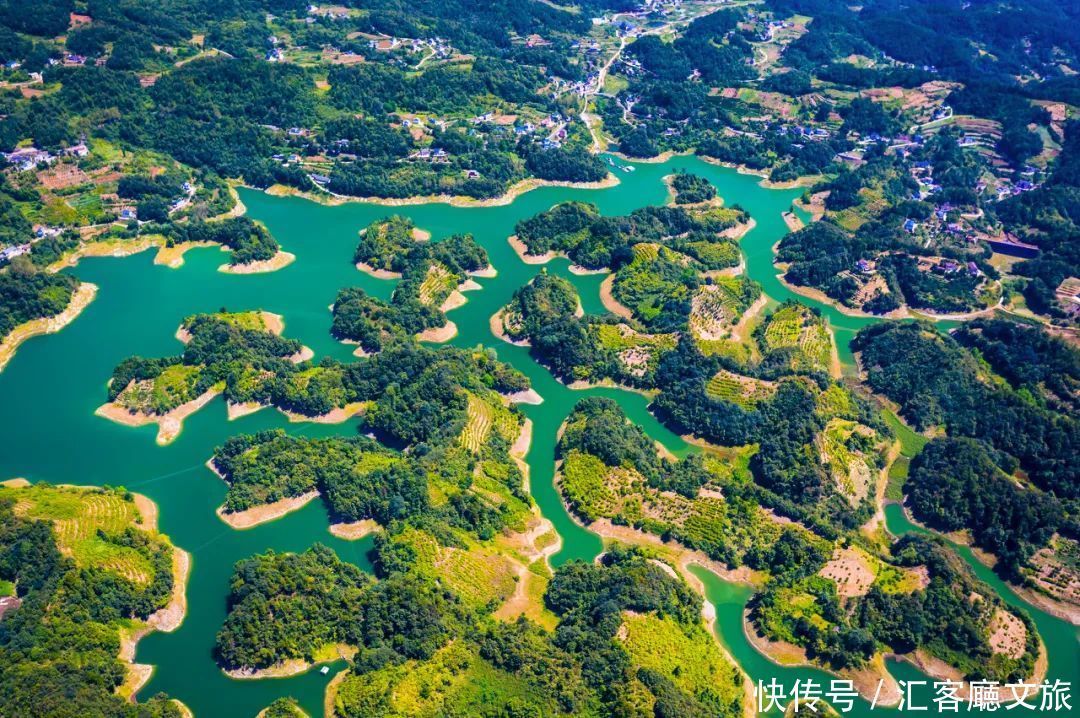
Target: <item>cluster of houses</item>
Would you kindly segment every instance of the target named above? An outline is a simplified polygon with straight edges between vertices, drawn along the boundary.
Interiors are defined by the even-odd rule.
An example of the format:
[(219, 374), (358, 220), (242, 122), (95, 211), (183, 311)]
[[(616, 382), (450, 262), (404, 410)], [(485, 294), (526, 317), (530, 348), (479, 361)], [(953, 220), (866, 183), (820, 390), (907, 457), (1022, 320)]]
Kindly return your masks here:
[(435, 57), (442, 59), (450, 57), (453, 53), (453, 48), (446, 40), (437, 37), (425, 39), (417, 38), (401, 38), (388, 36), (384, 37), (371, 39), (369, 43), (370, 48), (379, 52), (388, 52), (396, 50), (402, 50), (415, 53), (429, 49), (434, 52)]
[[(9, 153), (1, 153), (6, 162), (21, 171), (33, 170), (39, 166), (52, 164), (58, 157), (49, 152), (32, 146), (17, 149)], [(61, 156), (66, 156), (82, 158), (89, 154), (89, 150), (85, 143), (80, 143), (61, 151)]]
[(945, 276), (958, 276), (965, 273), (972, 278), (982, 276), (982, 272), (973, 261), (964, 262), (944, 257), (919, 257), (917, 268), (924, 272), (931, 272)]
[(1068, 277), (1059, 285), (1055, 291), (1056, 298), (1063, 311), (1071, 316), (1076, 317), (1080, 316), (1080, 278), (1072, 277)]
[(33, 233), (29, 242), (16, 245), (11, 245), (0, 250), (0, 264), (6, 264), (15, 258), (29, 253), (34, 243), (46, 238), (60, 235), (64, 230), (59, 227), (49, 227), (41, 225), (36, 225), (33, 229)]
[(272, 35), (268, 39), (269, 48), (265, 59), (269, 62), (280, 62), (285, 59), (284, 52), (277, 37)]
[(349, 14), (347, 8), (341, 7), (331, 7), (323, 8), (313, 4), (307, 6), (308, 20), (314, 22), (314, 18), (310, 17), (314, 15), (333, 20), (343, 20), (348, 18)]

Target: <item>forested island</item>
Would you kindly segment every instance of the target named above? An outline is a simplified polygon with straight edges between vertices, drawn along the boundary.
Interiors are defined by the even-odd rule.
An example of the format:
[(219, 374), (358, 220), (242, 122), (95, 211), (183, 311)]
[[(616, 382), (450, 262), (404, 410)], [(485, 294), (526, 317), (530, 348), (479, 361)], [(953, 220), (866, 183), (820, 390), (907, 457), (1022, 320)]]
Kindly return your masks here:
[(176, 630), (185, 610), (184, 595), (188, 558), (156, 530), (151, 503), (124, 490), (32, 485), (17, 480), (0, 484), (0, 596), (12, 596), (15, 604), (3, 604), (0, 638), (0, 710), (10, 715), (70, 715), (73, 709), (116, 718), (181, 718), (190, 714), (183, 705), (161, 693), (139, 703), (128, 701), (148, 678), (153, 667), (134, 664), (134, 647), (139, 638), (152, 630)]
[(248, 407), (269, 405), (307, 417), (325, 416), (336, 409), (344, 413), (355, 395), (347, 392), (342, 380), (344, 369), (333, 361), (312, 364), (310, 352), (298, 342), (278, 336), (281, 330), (267, 325), (264, 314), (258, 312), (222, 313), (191, 316), (182, 323), (178, 335), (186, 345), (181, 355), (152, 359), (135, 356), (122, 361), (114, 370), (108, 384), (108, 403), (99, 408), (98, 414), (117, 422), (133, 425), (158, 424), (158, 443), (167, 443), (179, 434), (184, 418), (220, 394), (234, 407)]
[(389, 303), (367, 296), (363, 290), (355, 288), (341, 290), (332, 308), (334, 319), (332, 332), (336, 338), (359, 344), (360, 353), (377, 353), (389, 339), (415, 336), (419, 339), (436, 342), (446, 341), (456, 333), (456, 327), (446, 319), (445, 313), (464, 304), (466, 300), (462, 292), (479, 288), (470, 276), (490, 276), (491, 269), (486, 251), (468, 234), (453, 235), (434, 243), (427, 243), (428, 237), (407, 219), (395, 216), (388, 220), (376, 222), (363, 230), (354, 257), (357, 268), (379, 278), (399, 279)]
[[(512, 454), (525, 422), (508, 397), (529, 387), (525, 377), (482, 350), (429, 349), (410, 342), (393, 345), (375, 356), (347, 366), (343, 386), (364, 401), (363, 424), (389, 444), (408, 449), (403, 454), (366, 437), (315, 439), (292, 438), (277, 430), (233, 438), (217, 449), (210, 463), (230, 486), (221, 512), (227, 521), (232, 514), (249, 514), (271, 506), (298, 508), (296, 501), (322, 495), (334, 525), (371, 521), (386, 526), (403, 519), (428, 516), (474, 532), (486, 539), (508, 526), (523, 527), (522, 501), (528, 506), (521, 473)], [(497, 507), (487, 505), (483, 497), (501, 496)], [(437, 507), (430, 504), (433, 492), (440, 497)]]

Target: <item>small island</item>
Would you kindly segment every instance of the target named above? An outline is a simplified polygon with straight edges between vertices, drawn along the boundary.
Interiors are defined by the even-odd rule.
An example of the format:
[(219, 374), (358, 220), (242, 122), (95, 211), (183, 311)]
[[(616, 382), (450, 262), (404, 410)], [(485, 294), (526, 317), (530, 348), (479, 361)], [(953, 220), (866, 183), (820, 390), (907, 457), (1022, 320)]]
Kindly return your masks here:
[(98, 415), (128, 426), (158, 425), (158, 444), (168, 444), (180, 433), (184, 419), (222, 393), (230, 405), (274, 405), (315, 417), (345, 403), (335, 404), (322, 392), (313, 397), (306, 390), (313, 376), (320, 375), (320, 367), (310, 365), (311, 352), (298, 342), (279, 337), (284, 325), (279, 316), (263, 312), (220, 312), (186, 318), (177, 331), (177, 338), (185, 344), (182, 355), (158, 359), (128, 358), (115, 368), (108, 386), (109, 402), (96, 410)]

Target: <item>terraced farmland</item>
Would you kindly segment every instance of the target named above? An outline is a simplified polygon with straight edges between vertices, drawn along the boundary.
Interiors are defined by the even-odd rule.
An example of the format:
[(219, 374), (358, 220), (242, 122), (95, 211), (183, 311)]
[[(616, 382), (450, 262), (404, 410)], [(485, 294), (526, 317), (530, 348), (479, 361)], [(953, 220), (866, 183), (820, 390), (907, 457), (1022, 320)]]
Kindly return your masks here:
[(828, 371), (831, 365), (832, 353), (832, 337), (823, 319), (802, 304), (790, 303), (784, 305), (766, 319), (762, 333), (763, 350), (767, 353), (771, 351), (790, 349), (796, 350), (791, 359), (791, 368), (796, 371)]
[(616, 352), (620, 360), (630, 373), (642, 377), (649, 371), (655, 369), (661, 355), (675, 347), (677, 339), (675, 334), (650, 334), (639, 332), (625, 324), (602, 324), (596, 326), (597, 337), (601, 345)]
[(195, 389), (202, 367), (176, 364), (168, 367), (155, 378), (142, 381), (135, 381), (124, 390), (116, 399), (118, 404), (132, 411), (147, 413), (161, 414), (196, 398)]
[(737, 669), (724, 658), (716, 642), (698, 625), (691, 627), (682, 626), (670, 617), (624, 612), (619, 636), (633, 663), (644, 668), (657, 672), (691, 695), (712, 694), (727, 702), (736, 698), (741, 688), (741, 677)]
[(520, 419), (508, 409), (470, 393), (468, 396), (467, 421), (460, 438), (462, 445), (467, 449), (478, 454), (494, 428), (500, 436), (511, 442), (515, 439), (520, 428)]
[(771, 397), (776, 391), (775, 383), (761, 380), (741, 375), (722, 369), (710, 380), (706, 387), (706, 394), (713, 399), (731, 402), (750, 410), (755, 408), (758, 403)]
[(457, 284), (457, 277), (446, 267), (440, 263), (432, 263), (429, 267), (424, 280), (419, 289), (419, 301), (428, 306), (439, 305), (453, 291)]
[(855, 422), (841, 419), (831, 419), (819, 437), (819, 449), (822, 460), (828, 467), (840, 493), (847, 498), (855, 506), (869, 494), (872, 481), (872, 472), (867, 457), (859, 447), (865, 442), (872, 441), (877, 436), (873, 430)]
[(467, 603), (474, 607), (494, 607), (508, 599), (515, 591), (516, 583), (514, 579), (517, 574), (514, 562), (496, 551), (470, 541), (470, 545), (464, 548), (442, 546), (433, 535), (417, 530), (408, 530), (403, 537), (416, 553), (418, 570), (429, 574), (444, 582)]
[(27, 488), (15, 489), (0, 487), (0, 497), (9, 495), (16, 499), (15, 510), (17, 514), (28, 518), (52, 522), (59, 547), (64, 554), (72, 557), (80, 567), (94, 567), (110, 570), (136, 583), (145, 584), (152, 579), (152, 568), (147, 560), (133, 549), (120, 545), (102, 537), (101, 532), (107, 535), (120, 533), (142, 520), (136, 505), (123, 492), (112, 490), (96, 490), (38, 484)]
[(705, 341), (715, 341), (730, 337), (733, 328), (739, 321), (742, 315), (760, 295), (760, 289), (757, 284), (743, 277), (717, 277), (713, 283), (702, 286), (693, 297), (689, 325), (695, 338)]

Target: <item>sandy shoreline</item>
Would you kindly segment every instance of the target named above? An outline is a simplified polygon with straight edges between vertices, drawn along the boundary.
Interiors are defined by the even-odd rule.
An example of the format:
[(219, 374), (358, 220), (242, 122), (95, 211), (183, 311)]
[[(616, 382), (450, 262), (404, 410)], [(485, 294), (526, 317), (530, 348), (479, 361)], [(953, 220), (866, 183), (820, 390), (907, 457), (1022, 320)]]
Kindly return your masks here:
[(513, 185), (503, 194), (493, 198), (479, 199), (470, 197), (441, 194), (403, 198), (353, 197), (301, 191), (282, 185), (274, 185), (264, 191), (273, 196), (297, 196), (317, 203), (334, 206), (352, 203), (362, 203), (393, 207), (440, 203), (456, 207), (485, 207), (504, 206), (510, 204), (523, 194), (540, 188), (557, 187), (591, 190), (605, 189), (619, 185), (619, 178), (610, 172), (605, 179), (597, 182), (571, 182), (542, 180), (535, 178), (523, 179)]
[(324, 714), (325, 718), (330, 718), (336, 715), (334, 709), (336, 702), (336, 697), (341, 684), (347, 676), (351, 673), (351, 669), (347, 667), (338, 672), (328, 684), (325, 691), (323, 704)]
[(380, 525), (375, 521), (371, 519), (367, 519), (354, 522), (330, 524), (329, 532), (336, 537), (346, 540), (352, 541), (361, 539), (379, 529)]
[(448, 341), (458, 334), (458, 330), (456, 324), (451, 321), (447, 321), (447, 323), (441, 327), (431, 328), (419, 333), (415, 335), (416, 340), (421, 342), (436, 343), (443, 343)]
[(747, 222), (739, 223), (720, 232), (720, 236), (736, 241), (740, 240), (757, 226), (756, 220), (752, 216)]
[(801, 230), (805, 226), (802, 220), (792, 212), (788, 211), (784, 211), (782, 216), (790, 232), (795, 232)]
[(455, 310), (466, 304), (469, 301), (463, 292), (473, 291), (482, 289), (481, 285), (470, 278), (459, 284), (455, 290), (450, 293), (439, 308), (441, 312), (446, 313)]
[(491, 332), (495, 337), (515, 346), (526, 347), (530, 347), (531, 343), (527, 340), (515, 340), (509, 337), (505, 332), (503, 319), (505, 312), (505, 307), (494, 314), (489, 319), (489, 328)]
[(162, 249), (165, 245), (166, 239), (160, 235), (142, 237), (132, 240), (106, 240), (98, 242), (84, 242), (47, 267), (47, 271), (55, 273), (65, 268), (75, 267), (83, 257), (110, 257), (119, 258), (128, 257), (155, 248)]
[(567, 385), (561, 378), (555, 377), (562, 383), (570, 389), (575, 391), (596, 388), (611, 388), (639, 394), (651, 400), (660, 392), (657, 390), (650, 390), (632, 387), (627, 385), (617, 383), (609, 377), (599, 381), (595, 381), (575, 380)]
[(511, 403), (515, 403), (535, 405), (541, 404), (544, 400), (542, 396), (532, 388), (524, 390), (503, 396)]
[(294, 412), (282, 411), (285, 415), (290, 423), (298, 423), (309, 422), (323, 424), (336, 424), (343, 423), (352, 418), (363, 411), (365, 406), (365, 402), (354, 402), (341, 407), (336, 408), (325, 414), (313, 417)]
[(23, 342), (34, 337), (58, 332), (76, 319), (94, 299), (98, 290), (97, 284), (82, 282), (73, 292), (66, 308), (53, 317), (36, 319), (16, 326), (0, 343), (0, 371), (2, 371)]
[(468, 276), (476, 278), (495, 278), (498, 273), (495, 267), (490, 264), (479, 270), (475, 270), (467, 272)]
[(184, 254), (191, 249), (200, 248), (221, 247), (221, 245), (210, 241), (194, 241), (177, 243), (171, 246), (166, 243), (161, 245), (154, 259), (154, 264), (166, 266), (173, 269), (183, 266), (184, 262)]
[(280, 250), (273, 257), (267, 260), (255, 261), (243, 264), (224, 264), (218, 267), (219, 272), (242, 275), (273, 272), (285, 267), (294, 262), (296, 258), (294, 254)]
[(530, 265), (538, 265), (547, 263), (556, 258), (561, 257), (566, 258), (564, 254), (553, 251), (548, 251), (541, 255), (537, 255), (529, 254), (527, 245), (515, 235), (512, 235), (506, 239), (508, 243), (523, 263)]
[(165, 445), (171, 442), (181, 433), (184, 419), (200, 409), (220, 394), (221, 390), (212, 389), (162, 415), (152, 415), (139, 412), (133, 412), (112, 402), (101, 405), (94, 413), (121, 425), (132, 427), (140, 427), (155, 423), (158, 427), (156, 442), (160, 445)]
[(359, 270), (364, 272), (377, 279), (384, 280), (394, 280), (402, 278), (402, 274), (398, 272), (394, 272), (389, 270), (377, 269), (366, 263), (358, 262), (354, 266)]
[(611, 272), (610, 268), (605, 267), (597, 269), (590, 269), (581, 265), (575, 264), (571, 264), (569, 268), (570, 273), (580, 276), (584, 276), (606, 274)]
[(227, 402), (227, 420), (232, 421), (257, 412), (269, 406), (255, 402), (247, 402), (239, 403)]
[(631, 310), (620, 303), (613, 295), (612, 291), (616, 275), (612, 273), (600, 284), (599, 295), (602, 304), (606, 310), (618, 316), (628, 320), (633, 320), (633, 314)]
[(510, 455), (521, 471), (523, 475), (523, 488), (527, 494), (530, 489), (530, 468), (525, 459), (531, 446), (533, 429), (533, 424), (531, 419), (525, 419), (518, 436), (514, 443), (510, 449)]
[(337, 644), (326, 647), (328, 653), (331, 649), (335, 653), (322, 658), (323, 650), (317, 652), (321, 659), (311, 662), (299, 658), (289, 659), (263, 669), (240, 668), (236, 669), (222, 669), (222, 672), (232, 679), (243, 680), (255, 680), (267, 678), (282, 678), (298, 675), (306, 672), (312, 668), (321, 664), (331, 663), (339, 660), (352, 658), (357, 653), (357, 648), (346, 644)]
[(218, 507), (215, 512), (220, 519), (234, 529), (243, 530), (279, 519), (290, 513), (302, 508), (320, 495), (319, 491), (311, 491), (300, 495), (253, 507), (243, 511), (227, 513), (224, 505)]
[[(191, 568), (191, 558), (188, 553), (174, 546), (172, 568), (173, 585), (169, 603), (149, 616), (146, 621), (133, 630), (121, 630), (118, 657), (125, 665), (126, 673), (124, 681), (117, 689), (118, 694), (133, 702), (138, 692), (150, 679), (154, 671), (154, 665), (134, 663), (137, 644), (144, 637), (154, 631), (170, 633), (175, 631), (182, 625), (187, 609), (186, 590)], [(156, 532), (158, 511), (155, 503), (143, 495), (135, 494), (135, 503), (142, 519), (140, 529), (150, 532)]]

